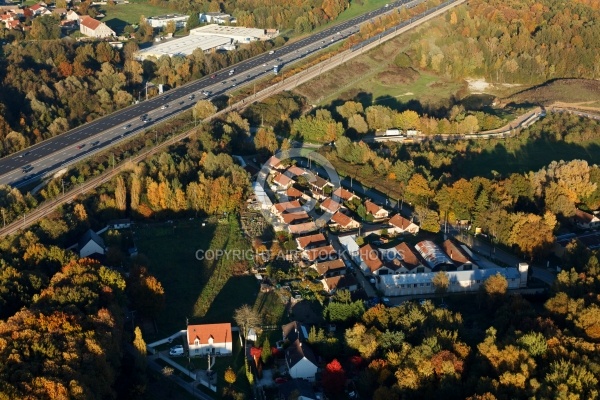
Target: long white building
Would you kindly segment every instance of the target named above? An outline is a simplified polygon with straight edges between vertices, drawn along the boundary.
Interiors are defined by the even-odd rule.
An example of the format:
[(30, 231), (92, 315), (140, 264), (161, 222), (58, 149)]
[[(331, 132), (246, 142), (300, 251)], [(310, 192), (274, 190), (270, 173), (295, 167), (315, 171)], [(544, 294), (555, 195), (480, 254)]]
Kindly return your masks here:
[(169, 22), (173, 21), (177, 28), (184, 28), (186, 25), (190, 15), (176, 14), (168, 14), (170, 15), (165, 15), (150, 17), (146, 18), (146, 21), (154, 28), (162, 28), (166, 27)]
[(225, 37), (233, 39), (234, 43), (241, 43), (243, 44), (261, 40), (267, 40), (277, 35), (275, 34), (268, 34), (267, 30), (263, 29), (243, 27), (226, 26), (215, 24), (211, 24), (196, 28), (190, 30), (190, 34), (209, 35)]
[(222, 49), (230, 49), (232, 40), (226, 37), (203, 35), (191, 35), (185, 37), (166, 41), (138, 51), (135, 57), (141, 61), (151, 57), (159, 58), (164, 55), (171, 57), (176, 56), (184, 56), (191, 55), (195, 49), (200, 49), (206, 53)]

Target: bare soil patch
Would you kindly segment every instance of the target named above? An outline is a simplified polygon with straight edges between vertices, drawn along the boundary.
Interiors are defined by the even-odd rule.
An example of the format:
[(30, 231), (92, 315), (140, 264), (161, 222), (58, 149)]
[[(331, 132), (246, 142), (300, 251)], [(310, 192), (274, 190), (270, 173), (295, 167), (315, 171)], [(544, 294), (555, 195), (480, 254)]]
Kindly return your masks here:
[(406, 84), (414, 82), (419, 78), (419, 72), (411, 68), (404, 68), (393, 66), (389, 66), (387, 69), (377, 74), (377, 78), (382, 84), (387, 85), (393, 85)]
[(326, 93), (331, 93), (362, 76), (368, 72), (370, 68), (368, 64), (358, 61), (350, 61), (338, 67), (334, 71), (330, 71), (300, 86), (300, 87), (295, 90), (300, 94), (310, 99), (318, 99)]
[(507, 104), (513, 103), (517, 104), (528, 103), (545, 105), (549, 105), (556, 102), (575, 103), (591, 103), (600, 101), (600, 81), (581, 79), (558, 79), (531, 88), (517, 93), (502, 100), (502, 103)]

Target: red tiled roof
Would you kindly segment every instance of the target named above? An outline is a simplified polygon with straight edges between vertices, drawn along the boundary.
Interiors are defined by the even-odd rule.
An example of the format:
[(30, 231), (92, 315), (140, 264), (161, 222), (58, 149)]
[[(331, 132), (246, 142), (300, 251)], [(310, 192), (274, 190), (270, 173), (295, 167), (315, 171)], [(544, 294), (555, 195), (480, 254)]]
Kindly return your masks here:
[(442, 247), (444, 251), (450, 258), (453, 262), (461, 264), (467, 263), (471, 261), (463, 251), (460, 247), (457, 246), (454, 242), (448, 239), (442, 243)]
[(306, 170), (303, 169), (294, 165), (288, 168), (286, 172), (288, 175), (289, 176), (300, 176), (306, 173)]
[(302, 234), (317, 230), (317, 226), (316, 226), (315, 222), (311, 221), (307, 222), (293, 225), (289, 225), (287, 226), (288, 230), (291, 234)]
[(285, 193), (287, 197), (296, 197), (294, 198), (300, 197), (302, 196), (302, 192), (299, 190), (293, 187), (291, 187), (287, 189)]
[(589, 223), (594, 219), (594, 215), (586, 212), (579, 209), (576, 209), (575, 218), (581, 223), (585, 224)]
[(301, 207), (301, 205), (298, 200), (288, 202), (280, 203), (275, 204), (275, 208), (279, 214), (285, 211), (291, 212), (294, 211), (300, 211)]
[(401, 229), (406, 230), (410, 224), (412, 224), (413, 223), (399, 214), (396, 214), (388, 221), (390, 225), (392, 225)]
[(283, 174), (279, 173), (276, 176), (273, 181), (281, 186), (286, 186), (293, 182), (293, 180), (289, 177)]
[(336, 253), (335, 249), (330, 245), (326, 245), (328, 246), (324, 246), (313, 249), (307, 250), (305, 250), (306, 258), (307, 259), (312, 262), (318, 259), (323, 259), (327, 258)]
[(271, 157), (270, 157), (267, 163), (269, 167), (276, 167), (280, 165), (281, 163), (281, 162), (277, 157), (273, 156)]
[(359, 253), (362, 260), (367, 266), (371, 272), (374, 272), (381, 268), (383, 265), (379, 257), (379, 252), (372, 248), (370, 244), (360, 247)]
[(90, 29), (95, 30), (101, 25), (101, 22), (89, 16), (82, 16), (80, 20), (80, 25), (82, 25)]
[(310, 184), (320, 189), (322, 189), (326, 186), (331, 184), (330, 182), (320, 177), (315, 175), (311, 181), (310, 179)]
[(330, 198), (326, 198), (321, 204), (321, 209), (334, 213), (338, 211), (339, 210), (341, 205), (337, 202)]
[(335, 213), (331, 219), (331, 221), (337, 224), (342, 227), (348, 227), (354, 220), (351, 218), (342, 213), (342, 212), (339, 211)]
[(402, 260), (402, 264), (404, 265), (406, 269), (411, 270), (421, 265), (421, 261), (413, 249), (409, 245), (404, 242), (402, 242), (395, 247), (398, 252), (401, 256)]
[(285, 223), (288, 224), (292, 224), (296, 221), (300, 221), (305, 220), (309, 218), (309, 215), (304, 211), (300, 211), (302, 212), (295, 212), (291, 213), (285, 212), (282, 214), (282, 218)]
[(210, 324), (192, 325), (188, 325), (187, 331), (188, 341), (188, 345), (194, 345), (197, 337), (199, 343), (204, 345), (209, 343), (209, 338), (213, 338), (213, 343), (227, 343), (232, 341), (231, 327), (231, 323), (222, 323), (218, 324)]
[(310, 245), (313, 244), (323, 243), (327, 241), (325, 237), (322, 233), (318, 233), (318, 234), (309, 235), (309, 236), (300, 237), (296, 239), (298, 243), (301, 248), (305, 248)]
[(355, 197), (355, 195), (349, 191), (340, 187), (333, 192), (333, 196), (337, 196), (344, 201), (347, 201), (354, 197)]
[(383, 208), (374, 203), (368, 200), (365, 203), (365, 208), (367, 212), (368, 213), (372, 213), (370, 214), (374, 215)]
[(343, 261), (344, 260), (338, 259), (334, 260), (317, 263), (314, 267), (319, 275), (323, 275), (329, 271), (336, 270), (341, 270), (345, 269), (345, 265)]

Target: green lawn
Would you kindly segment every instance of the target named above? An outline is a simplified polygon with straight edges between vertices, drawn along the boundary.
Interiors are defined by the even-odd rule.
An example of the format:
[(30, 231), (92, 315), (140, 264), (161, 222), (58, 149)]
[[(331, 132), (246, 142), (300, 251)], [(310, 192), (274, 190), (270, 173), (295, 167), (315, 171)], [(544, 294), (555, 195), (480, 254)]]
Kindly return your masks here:
[(142, 15), (148, 17), (174, 13), (174, 11), (165, 7), (151, 5), (147, 1), (137, 0), (130, 0), (129, 4), (110, 6), (101, 6), (100, 10), (106, 15), (101, 21), (105, 23), (118, 34), (121, 34), (126, 25), (131, 24), (138, 24)]
[(471, 153), (467, 158), (456, 163), (458, 170), (457, 176), (471, 177), (478, 176), (492, 176), (491, 171), (496, 171), (505, 176), (511, 173), (522, 173), (530, 171), (536, 171), (556, 160), (563, 160), (567, 161), (577, 159), (587, 160), (591, 164), (600, 164), (600, 141), (577, 144), (542, 140), (528, 141), (528, 143), (514, 150), (509, 150), (501, 143), (496, 144), (493, 148), (484, 150), (480, 153)]
[(248, 276), (234, 277), (230, 278), (215, 299), (202, 321), (208, 323), (214, 323), (228, 321), (233, 322), (233, 314), (235, 310), (244, 304), (252, 305), (257, 297), (259, 290), (259, 283), (253, 275), (246, 275)]
[(193, 307), (207, 279), (202, 262), (197, 260), (195, 256), (196, 251), (200, 249), (204, 250), (208, 249), (216, 229), (216, 224), (208, 224), (203, 228), (200, 221), (182, 222), (177, 221), (173, 224), (166, 224), (152, 225), (136, 230), (136, 243), (140, 253), (146, 256), (149, 260), (148, 270), (162, 283), (165, 290), (166, 306), (156, 321), (160, 334), (168, 335), (185, 328), (186, 318), (193, 316)]

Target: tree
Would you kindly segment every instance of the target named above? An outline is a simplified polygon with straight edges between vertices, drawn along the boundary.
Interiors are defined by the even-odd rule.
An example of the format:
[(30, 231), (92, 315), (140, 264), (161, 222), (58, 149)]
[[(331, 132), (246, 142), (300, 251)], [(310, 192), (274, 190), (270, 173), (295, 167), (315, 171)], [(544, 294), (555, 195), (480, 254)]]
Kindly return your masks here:
[(224, 379), (230, 386), (234, 384), (236, 382), (237, 376), (236, 374), (231, 367), (228, 367), (225, 372), (224, 375)]
[(254, 144), (256, 149), (261, 152), (269, 154), (273, 154), (277, 150), (278, 146), (277, 138), (272, 130), (260, 127), (257, 132), (254, 139)]
[(126, 189), (125, 182), (122, 176), (120, 175), (116, 177), (115, 200), (116, 206), (118, 210), (125, 211), (127, 206), (126, 201)]
[(492, 309), (499, 305), (500, 301), (505, 295), (507, 291), (508, 287), (508, 283), (505, 277), (499, 273), (494, 274), (486, 279), (483, 283), (482, 289), (486, 296), (488, 303), (489, 307)]
[(216, 106), (212, 102), (208, 100), (200, 100), (194, 105), (193, 112), (194, 118), (202, 121), (203, 120), (215, 114), (217, 110)]
[(135, 364), (137, 369), (141, 370), (145, 369), (147, 360), (146, 359), (147, 351), (146, 344), (143, 338), (141, 330), (139, 326), (136, 326), (134, 332), (134, 338), (133, 345), (136, 351), (135, 356)]
[(405, 191), (406, 195), (408, 201), (420, 205), (426, 205), (433, 196), (434, 194), (433, 190), (429, 186), (429, 184), (422, 174), (416, 173), (409, 179), (408, 184)]
[(176, 26), (175, 21), (171, 20), (172, 21), (168, 21), (164, 29), (164, 32), (168, 34), (170, 33), (171, 34), (175, 33), (176, 29)]
[[(243, 336), (244, 344), (244, 350), (247, 345), (247, 339), (248, 333), (251, 328), (255, 328), (259, 327), (262, 322), (261, 320), (261, 316), (249, 306), (245, 304), (239, 308), (235, 310), (233, 318), (240, 328), (240, 332)], [(246, 364), (246, 371), (247, 375), (250, 374), (248, 378), (250, 380), (251, 373)]]
[(128, 288), (130, 292), (130, 297), (135, 308), (143, 315), (150, 318), (155, 318), (164, 307), (165, 303), (164, 294), (164, 289), (159, 281), (153, 276), (148, 274), (146, 267), (135, 266), (130, 273)]
[(131, 197), (130, 201), (130, 205), (132, 210), (137, 210), (140, 201), (141, 189), (142, 191), (141, 185), (142, 185), (140, 177), (136, 174), (133, 174), (131, 178), (130, 197)]
[(324, 372), (323, 370), (322, 382), (325, 392), (330, 396), (336, 396), (343, 392), (345, 385), (346, 381), (346, 377), (345, 372), (338, 360), (334, 358), (330, 363), (326, 365)]
[(270, 342), (268, 337), (266, 337), (262, 347), (261, 357), (262, 361), (266, 364), (269, 360), (272, 354)]
[(33, 19), (31, 27), (29, 34), (30, 38), (34, 40), (44, 40), (59, 39), (60, 37), (61, 30), (58, 19), (54, 16), (47, 15), (43, 15)]
[(441, 272), (436, 273), (432, 279), (432, 284), (435, 288), (436, 293), (442, 294), (442, 295), (446, 293), (450, 285), (450, 279), (448, 274), (444, 271), (439, 271)]
[(419, 220), (419, 224), (421, 229), (429, 232), (436, 233), (440, 231), (440, 227), (439, 214), (435, 211), (425, 207), (421, 206), (415, 206), (415, 214)]

